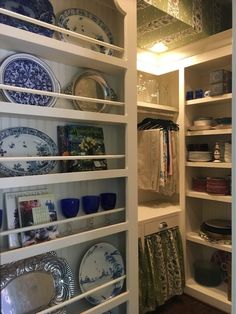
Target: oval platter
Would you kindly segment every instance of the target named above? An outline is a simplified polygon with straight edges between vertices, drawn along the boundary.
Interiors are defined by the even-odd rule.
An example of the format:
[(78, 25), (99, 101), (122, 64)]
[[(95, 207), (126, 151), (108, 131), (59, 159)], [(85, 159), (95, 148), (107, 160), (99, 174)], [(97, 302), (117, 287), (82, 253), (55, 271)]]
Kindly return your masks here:
[[(112, 245), (108, 243), (99, 243), (92, 246), (85, 254), (81, 262), (79, 272), (79, 282), (82, 292), (86, 292), (92, 289), (117, 278), (124, 275), (124, 265), (122, 257), (119, 251)], [(98, 304), (103, 302), (119, 294), (123, 286), (124, 280), (121, 280), (116, 283), (105, 288), (99, 291), (95, 292), (85, 298), (92, 304)]]
[[(38, 58), (30, 54), (22, 53), (18, 53), (10, 56), (5, 59), (2, 63), (0, 67), (0, 83), (3, 84), (46, 91), (60, 93), (60, 85), (49, 66), (45, 62)], [(55, 105), (56, 99), (55, 97), (33, 94), (29, 93), (12, 91), (6, 90), (1, 90), (6, 99), (11, 102), (22, 104), (36, 105), (40, 106), (51, 107)]]
[[(53, 7), (50, 2), (51, 1), (45, 0), (0, 0), (0, 7), (32, 18), (51, 24), (55, 24), (55, 16), (53, 11)], [(54, 31), (38, 25), (27, 22), (2, 14), (0, 14), (0, 23), (9, 25), (18, 28), (42, 35), (49, 37), (53, 37)]]
[[(34, 257), (3, 265), (0, 269), (1, 273), (0, 290), (1, 288), (1, 314), (35, 313), (61, 303), (73, 297), (74, 293), (74, 276), (70, 266), (66, 260), (66, 259), (57, 257), (55, 252), (50, 252), (48, 253), (39, 255)], [(65, 308), (60, 308), (52, 313), (65, 314), (66, 312)]]
[[(106, 81), (98, 72), (91, 70), (86, 70), (75, 77), (72, 87), (72, 94), (78, 96), (82, 96), (91, 98), (95, 98), (109, 100), (113, 100), (111, 94), (111, 90)], [(89, 103), (85, 101), (78, 100), (74, 100), (73, 102), (76, 109), (84, 111), (100, 112), (104, 112), (107, 108), (106, 104), (96, 103)]]
[[(0, 132), (0, 156), (4, 157), (29, 156), (53, 156), (58, 155), (57, 147), (53, 140), (46, 134), (38, 130), (33, 128), (23, 127), (17, 127), (5, 129)], [(0, 173), (6, 176), (18, 176), (29, 175), (46, 174), (53, 170), (57, 162), (55, 161), (20, 161), (16, 162), (0, 162)]]
[[(113, 37), (111, 32), (102, 20), (90, 12), (83, 9), (77, 8), (70, 8), (61, 12), (58, 16), (56, 20), (57, 25), (62, 28), (79, 33), (80, 34), (108, 43), (113, 44)], [(104, 46), (91, 43), (85, 41), (62, 33), (61, 32), (60, 36), (62, 40), (75, 44), (85, 48), (88, 48), (95, 51), (110, 55), (112, 55), (112, 49), (104, 47)]]

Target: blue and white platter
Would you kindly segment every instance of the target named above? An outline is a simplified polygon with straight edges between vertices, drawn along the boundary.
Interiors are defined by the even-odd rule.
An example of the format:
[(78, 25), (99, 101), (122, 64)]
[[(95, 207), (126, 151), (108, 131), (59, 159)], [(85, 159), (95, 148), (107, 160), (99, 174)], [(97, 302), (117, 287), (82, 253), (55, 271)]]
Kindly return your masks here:
[[(77, 8), (70, 8), (61, 12), (58, 16), (56, 20), (57, 25), (60, 27), (98, 40), (112, 44), (113, 42), (113, 37), (111, 32), (104, 22), (99, 18), (93, 14), (85, 10)], [(100, 45), (95, 44), (64, 34), (61, 33), (60, 36), (62, 40), (87, 48), (91, 49), (95, 51), (110, 55), (112, 55), (112, 49), (104, 47), (102, 44)]]
[(56, 161), (28, 161), (6, 162), (1, 162), (1, 157), (14, 157), (18, 156), (21, 157), (28, 156), (26, 157), (35, 156), (53, 156), (58, 155), (57, 147), (54, 141), (46, 134), (36, 129), (27, 127), (13, 127), (0, 131), (0, 173), (6, 176), (18, 176), (31, 175), (46, 174), (53, 170), (56, 164)]
[[(119, 277), (124, 275), (124, 265), (122, 257), (120, 253), (117, 248), (112, 245), (108, 243), (99, 243), (92, 246), (85, 254), (80, 265), (79, 274), (79, 284), (82, 292), (86, 292), (101, 285), (106, 283)], [(91, 294), (85, 298), (91, 303), (95, 305), (103, 302), (119, 294), (123, 286), (124, 280), (121, 280), (116, 283)]]
[[(0, 7), (32, 18), (51, 24), (55, 24), (55, 15), (53, 11), (53, 7), (50, 2), (51, 1), (45, 0), (0, 0)], [(0, 23), (9, 25), (18, 28), (42, 35), (49, 37), (53, 37), (54, 31), (41, 26), (40, 26), (21, 20), (2, 14), (0, 14)]]
[[(38, 58), (30, 54), (22, 53), (17, 53), (19, 54), (14, 54), (6, 58), (2, 63), (0, 67), (0, 83), (3, 84), (33, 89), (59, 93), (60, 91), (60, 85), (51, 69), (45, 62)], [(55, 97), (48, 96), (29, 93), (23, 92), (19, 92), (7, 90), (2, 90), (3, 94), (8, 101), (21, 104), (38, 105), (38, 106), (51, 107), (55, 105), (56, 99)]]

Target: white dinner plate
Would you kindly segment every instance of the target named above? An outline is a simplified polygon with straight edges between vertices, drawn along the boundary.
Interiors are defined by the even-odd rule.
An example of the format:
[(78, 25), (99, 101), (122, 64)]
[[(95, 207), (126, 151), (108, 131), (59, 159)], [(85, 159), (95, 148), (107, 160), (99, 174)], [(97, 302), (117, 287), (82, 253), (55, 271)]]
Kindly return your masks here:
[[(82, 292), (86, 292), (101, 285), (120, 277), (124, 275), (124, 265), (122, 257), (120, 253), (117, 248), (112, 245), (108, 243), (99, 243), (92, 246), (85, 254), (80, 265), (79, 274), (79, 284)], [(100, 291), (95, 292), (85, 298), (91, 303), (94, 304), (98, 304), (103, 302), (119, 294), (122, 288), (124, 280), (121, 280), (116, 283), (100, 290)]]
[[(79, 33), (80, 34), (108, 43), (113, 44), (113, 37), (111, 32), (102, 20), (90, 12), (83, 9), (77, 8), (68, 8), (60, 13), (57, 18), (57, 25), (62, 28)], [(110, 55), (112, 54), (112, 50), (101, 45), (94, 44), (65, 34), (60, 33), (60, 36), (62, 40), (87, 48), (106, 54)]]

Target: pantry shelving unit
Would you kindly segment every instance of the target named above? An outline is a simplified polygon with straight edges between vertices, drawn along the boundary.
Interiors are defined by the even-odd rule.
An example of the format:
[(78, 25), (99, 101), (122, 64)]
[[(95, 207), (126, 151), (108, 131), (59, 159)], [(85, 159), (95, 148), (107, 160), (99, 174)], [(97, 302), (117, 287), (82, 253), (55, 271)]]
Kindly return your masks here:
[[(152, 67), (153, 72), (145, 71), (145, 64), (138, 62), (137, 68), (139, 77), (140, 73), (143, 77), (143, 81), (151, 79), (156, 81), (157, 91), (158, 96), (156, 102), (151, 102), (146, 100), (147, 94), (141, 95), (138, 90), (138, 100), (137, 104), (138, 118), (139, 122), (147, 117), (171, 120), (178, 123), (179, 105), (179, 71), (175, 69), (170, 71), (163, 71), (163, 73), (159, 73), (159, 67)], [(139, 236), (144, 245), (144, 237), (150, 234), (158, 232), (164, 229), (173, 227), (181, 224), (180, 217), (181, 211), (179, 203), (179, 192), (171, 196), (166, 196), (156, 192), (138, 189), (138, 212), (139, 232)]]
[[(59, 257), (65, 258), (69, 264), (75, 277), (75, 294), (72, 298), (38, 313), (47, 313), (66, 307), (68, 313), (101, 313), (112, 310), (112, 313), (138, 313), (138, 273), (137, 240), (136, 163), (136, 108), (133, 104), (136, 98), (136, 68), (135, 64), (136, 44), (135, 40), (136, 26), (135, 1), (116, 0), (112, 1), (104, 0), (78, 1), (51, 1), (55, 14), (68, 7), (77, 7), (87, 10), (100, 17), (110, 29), (114, 37), (114, 45), (106, 45), (113, 50), (113, 55), (108, 55), (82, 47), (73, 43), (64, 42), (58, 39), (58, 32), (51, 38), (1, 24), (0, 33), (0, 54), (1, 60), (12, 54), (21, 52), (35, 55), (45, 61), (51, 68), (60, 83), (62, 91), (59, 95), (50, 94), (58, 99), (54, 107), (46, 107), (23, 105), (6, 102), (3, 98), (0, 102), (0, 129), (21, 126), (31, 127), (41, 130), (47, 134), (57, 143), (57, 126), (69, 124), (98, 126), (103, 128), (107, 162), (108, 170), (61, 173), (57, 165), (51, 173), (39, 175), (31, 175), (0, 178), (0, 206), (3, 210), (3, 226), (1, 230), (1, 265), (13, 262), (55, 250)], [(57, 207), (60, 236), (53, 240), (29, 246), (9, 250), (7, 237), (18, 230), (7, 230), (6, 215), (4, 196), (6, 192), (30, 190), (41, 187), (46, 188), (55, 195)], [(78, 269), (84, 253), (93, 245), (100, 242), (107, 242), (116, 246), (121, 253), (124, 261), (125, 275), (119, 279), (124, 281), (122, 291), (117, 295), (97, 305), (92, 305), (86, 300), (87, 294), (80, 291), (78, 277)], [(105, 113), (74, 110), (71, 101), (72, 96), (64, 94), (63, 90), (72, 79), (77, 72), (84, 68), (88, 68), (101, 72), (117, 95), (118, 100), (106, 102), (109, 111)], [(87, 194), (99, 194), (108, 191), (117, 192), (117, 203), (114, 211), (104, 212), (100, 209), (97, 214), (85, 215), (80, 208), (78, 217), (70, 219), (65, 219), (60, 212), (60, 199), (68, 197), (80, 197)], [(13, 162), (13, 158), (3, 156), (5, 162)], [(71, 229), (69, 234), (65, 234), (69, 224)], [(64, 156), (63, 161), (71, 158)], [(85, 43), (91, 40), (85, 37)], [(54, 160), (63, 158), (55, 156)], [(42, 157), (34, 157), (35, 161)], [(47, 223), (39, 226), (46, 227)], [(95, 101), (88, 98), (88, 102)], [(0, 88), (5, 88), (2, 83)], [(115, 284), (116, 280), (109, 283)], [(100, 98), (95, 100), (101, 102)]]
[[(188, 161), (187, 154), (187, 144), (205, 143), (209, 143), (209, 148), (213, 153), (215, 142), (231, 142), (232, 129), (231, 125), (227, 127), (217, 129), (217, 128), (207, 130), (191, 131), (187, 129), (193, 125), (193, 121), (198, 117), (209, 116), (214, 118), (223, 117), (231, 117), (232, 93), (218, 96), (183, 101), (184, 112), (183, 121), (185, 127), (184, 148), (186, 156), (185, 169), (185, 196), (183, 202), (185, 217), (186, 251), (186, 293), (229, 313), (231, 312), (231, 302), (228, 297), (228, 286), (226, 282), (216, 287), (207, 287), (200, 284), (195, 281), (194, 268), (194, 264), (198, 259), (210, 260), (213, 253), (217, 250), (225, 252), (232, 252), (232, 245), (210, 242), (202, 238), (199, 233), (201, 223), (208, 219), (231, 219), (231, 211), (232, 195), (220, 195), (203, 192), (194, 191), (192, 188), (192, 179), (195, 177), (224, 177), (231, 176), (232, 163), (223, 161), (218, 163), (210, 162), (197, 162)], [(216, 70), (221, 69), (232, 70), (232, 46), (228, 45), (218, 50), (211, 50), (206, 54), (195, 55), (193, 63), (188, 63), (188, 59), (184, 61), (183, 72), (184, 91), (183, 95), (189, 90), (195, 90), (201, 87), (204, 91), (209, 89), (209, 84), (210, 72)]]

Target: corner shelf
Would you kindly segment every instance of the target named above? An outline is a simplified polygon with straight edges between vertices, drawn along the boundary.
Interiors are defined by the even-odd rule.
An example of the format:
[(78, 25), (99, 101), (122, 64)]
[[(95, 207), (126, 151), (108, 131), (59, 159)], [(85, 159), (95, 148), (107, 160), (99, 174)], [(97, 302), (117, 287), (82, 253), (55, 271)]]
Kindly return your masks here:
[(207, 241), (203, 239), (199, 236), (198, 232), (187, 232), (186, 237), (187, 240), (193, 242), (206, 246), (214, 248), (220, 250), (228, 252), (232, 252), (232, 246), (230, 245), (222, 244), (212, 243)]
[(188, 197), (204, 199), (209, 200), (223, 202), (227, 203), (231, 203), (232, 201), (232, 196), (230, 195), (224, 195), (210, 194), (202, 192), (198, 192), (189, 190), (189, 191), (186, 192), (186, 196)]
[(224, 129), (213, 129), (207, 130), (191, 131), (186, 131), (186, 136), (206, 136), (210, 135), (214, 136), (227, 134), (232, 134), (232, 128), (228, 128)]
[(212, 104), (224, 102), (225, 104), (225, 101), (230, 100), (231, 102), (232, 98), (232, 93), (227, 93), (229, 94), (224, 94), (219, 96), (207, 97), (195, 99), (186, 101), (186, 106), (196, 105), (207, 104)]
[(168, 106), (159, 104), (143, 102), (142, 101), (138, 101), (137, 107), (138, 105), (138, 110), (141, 109), (148, 109), (155, 110), (159, 111), (158, 110), (166, 112), (177, 113), (178, 111), (178, 109), (171, 106)]
[(221, 169), (219, 168), (231, 169), (232, 165), (232, 163), (220, 162), (219, 163), (215, 162), (193, 162), (187, 161), (186, 164), (187, 167), (197, 167), (212, 168), (216, 168)]
[(186, 293), (211, 305), (229, 313), (231, 312), (231, 302), (228, 300), (227, 295), (227, 284), (223, 282), (220, 286), (214, 287), (206, 287), (199, 284), (192, 278), (189, 278), (186, 283), (185, 293), (186, 291)]

